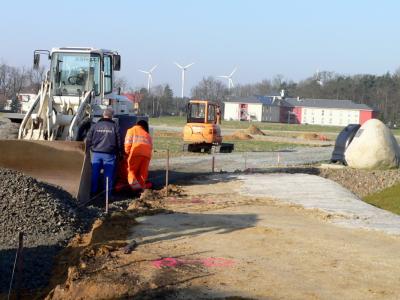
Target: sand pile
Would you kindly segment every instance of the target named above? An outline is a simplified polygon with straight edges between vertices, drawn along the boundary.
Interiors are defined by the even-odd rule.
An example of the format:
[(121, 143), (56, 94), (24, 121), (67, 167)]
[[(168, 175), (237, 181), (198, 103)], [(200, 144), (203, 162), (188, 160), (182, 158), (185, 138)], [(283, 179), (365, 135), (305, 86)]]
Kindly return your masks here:
[(250, 140), (254, 138), (252, 136), (248, 134), (243, 131), (238, 131), (234, 133), (234, 134), (226, 136), (224, 138), (225, 141), (230, 140)]
[(266, 135), (265, 133), (256, 126), (252, 124), (252, 125), (248, 127), (245, 131), (245, 133), (252, 135), (264, 135), (262, 136)]
[(327, 141), (329, 140), (326, 136), (315, 133), (303, 133), (298, 136), (298, 138), (308, 140), (318, 140)]
[(319, 139), (319, 135), (315, 133), (302, 133), (304, 134), (300, 134), (298, 137), (303, 139), (310, 140), (317, 140)]
[[(167, 196), (167, 192), (165, 187), (160, 190), (154, 190), (146, 189), (141, 195), (139, 199), (132, 201), (127, 210), (135, 210), (139, 213), (143, 213), (145, 212), (151, 214), (153, 210), (159, 210), (165, 208), (164, 200)], [(176, 197), (185, 196), (185, 195), (181, 187), (174, 185), (168, 185), (168, 197)]]

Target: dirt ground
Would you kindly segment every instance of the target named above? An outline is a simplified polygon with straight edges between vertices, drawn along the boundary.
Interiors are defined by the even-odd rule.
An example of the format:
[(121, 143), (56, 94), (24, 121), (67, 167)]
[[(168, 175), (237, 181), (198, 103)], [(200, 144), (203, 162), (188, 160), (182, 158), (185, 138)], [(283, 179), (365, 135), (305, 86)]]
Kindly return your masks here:
[[(316, 210), (306, 210), (297, 206), (281, 204), (267, 198), (253, 198), (239, 195), (233, 191), (241, 183), (237, 181), (216, 181), (204, 179), (178, 189), (173, 189), (169, 197), (149, 194), (142, 200), (131, 206), (132, 210), (115, 214), (104, 221), (97, 222), (91, 234), (75, 239), (62, 255), (52, 281), (56, 287), (46, 299), (378, 299), (396, 299), (400, 292), (399, 282), (400, 278), (400, 238), (373, 231), (348, 229), (329, 224), (330, 216)], [(139, 244), (130, 254), (124, 254), (124, 246), (133, 244), (133, 240)]]

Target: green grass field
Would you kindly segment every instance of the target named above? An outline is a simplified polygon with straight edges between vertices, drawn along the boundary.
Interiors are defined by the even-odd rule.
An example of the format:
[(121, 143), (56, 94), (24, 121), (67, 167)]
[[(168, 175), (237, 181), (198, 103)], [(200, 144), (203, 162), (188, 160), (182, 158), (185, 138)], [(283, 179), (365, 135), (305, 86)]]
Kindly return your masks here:
[(233, 143), (235, 148), (234, 152), (266, 152), (287, 149), (292, 149), (299, 146), (298, 144), (284, 143), (275, 142), (250, 140), (232, 140), (234, 141), (229, 141), (229, 143)]
[[(341, 131), (343, 127), (329, 126), (310, 125), (288, 124), (277, 123), (257, 122), (231, 121), (222, 121), (221, 127), (228, 129), (246, 129), (252, 124), (263, 130), (282, 131), (296, 131), (319, 132), (328, 132), (337, 133)], [(153, 125), (180, 126), (184, 126), (186, 123), (186, 117), (168, 116), (169, 117), (150, 118), (150, 124)]]
[(400, 136), (400, 128), (396, 129), (391, 129), (392, 133), (395, 135)]
[[(307, 125), (303, 124), (287, 124), (279, 123), (257, 122), (233, 121), (222, 121), (221, 127), (227, 129), (244, 129), (248, 128), (252, 124), (253, 124), (262, 130), (281, 131), (290, 131), (297, 132), (295, 131), (313, 132), (320, 133), (324, 132), (329, 133), (338, 133), (344, 128), (337, 126)], [(157, 118), (150, 118), (150, 125), (159, 125), (174, 126), (183, 127), (186, 123), (186, 117), (170, 116), (165, 116)], [(391, 129), (394, 135), (400, 135), (400, 128), (396, 129)]]
[[(235, 147), (234, 152), (264, 152), (280, 150), (287, 149), (291, 149), (299, 146), (298, 144), (284, 143), (280, 143), (264, 141), (254, 140), (233, 140), (228, 143), (234, 143)], [(167, 137), (159, 136), (153, 139), (154, 145), (153, 147), (155, 152), (153, 157), (156, 158), (165, 157), (166, 150), (169, 149), (171, 156), (179, 156), (184, 154), (186, 155), (189, 153), (185, 153), (182, 151), (183, 147), (183, 142), (181, 137)], [(188, 154), (190, 155), (195, 155), (197, 154)]]
[(161, 152), (165, 151), (169, 148), (170, 153), (173, 154), (181, 153), (183, 148), (183, 144), (181, 139), (176, 137), (157, 137), (153, 139), (153, 147), (156, 152)]
[(176, 126), (184, 126), (186, 123), (186, 117), (170, 116), (162, 116), (164, 117), (153, 118), (149, 118), (150, 127), (152, 125), (157, 125)]
[(368, 196), (363, 199), (366, 202), (377, 207), (387, 210), (400, 215), (400, 184), (397, 184), (393, 186), (386, 189), (382, 191)]

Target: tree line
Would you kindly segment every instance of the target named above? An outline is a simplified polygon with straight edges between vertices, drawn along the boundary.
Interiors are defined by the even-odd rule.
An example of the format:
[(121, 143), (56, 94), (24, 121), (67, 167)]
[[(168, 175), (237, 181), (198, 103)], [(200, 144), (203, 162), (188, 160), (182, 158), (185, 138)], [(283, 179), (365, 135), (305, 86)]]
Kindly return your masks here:
[[(191, 89), (191, 98), (200, 99), (209, 99), (220, 103), (223, 109), (223, 101), (229, 101), (229, 97), (245, 97), (257, 95), (279, 95), (281, 90), (285, 90), (286, 97), (294, 97), (320, 99), (352, 100), (356, 103), (365, 104), (378, 111), (378, 115), (380, 119), (387, 123), (400, 123), (400, 72), (388, 73), (381, 75), (362, 74), (352, 75), (345, 75), (327, 71), (323, 71), (297, 82), (285, 79), (282, 75), (278, 75), (271, 79), (265, 79), (255, 83), (247, 84), (238, 84), (233, 88), (229, 90), (225, 83), (211, 76), (205, 77), (195, 86)], [(144, 111), (147, 113), (152, 114), (154, 106), (150, 100), (155, 97), (156, 104), (155, 115), (160, 115), (173, 113), (178, 114), (184, 113), (185, 105), (188, 102), (179, 98), (162, 96), (162, 88), (158, 87), (154, 93), (147, 94), (145, 100), (147, 106)], [(171, 103), (170, 110), (157, 110), (158, 100), (165, 106)], [(179, 107), (175, 103), (185, 103)]]
[(18, 67), (11, 66), (3, 62), (4, 63), (0, 63), (0, 110), (5, 106), (7, 100), (11, 100), (15, 101), (17, 94), (22, 92), (33, 93), (37, 93), (39, 89), (45, 73), (45, 69), (43, 68), (36, 70), (32, 68)]
[[(359, 103), (366, 104), (379, 111), (379, 118), (385, 122), (400, 123), (400, 71), (378, 75), (367, 74), (345, 75), (329, 71), (323, 71), (297, 82), (286, 79), (280, 75), (254, 83), (246, 84), (238, 84), (233, 88), (229, 89), (225, 83), (211, 76), (205, 77), (195, 86), (191, 90), (191, 98), (212, 100), (222, 104), (231, 97), (244, 97), (256, 95), (275, 95), (284, 90), (287, 97), (295, 97), (321, 99), (347, 99)], [(139, 93), (142, 99), (139, 106), (141, 112), (150, 116), (175, 115), (181, 115), (185, 114), (188, 99), (183, 99), (175, 97), (172, 90), (168, 84), (159, 85), (152, 87), (150, 92), (143, 88), (132, 88), (124, 77), (116, 77), (114, 84), (115, 88), (130, 93)], [(11, 66), (0, 62), (0, 110), (4, 106), (6, 99), (15, 99), (17, 93), (24, 92), (37, 92), (44, 77), (45, 72), (44, 68), (37, 70), (22, 67), (20, 68)]]
[(324, 71), (297, 82), (286, 79), (280, 75), (251, 84), (239, 84), (229, 91), (225, 85), (213, 77), (207, 77), (202, 79), (199, 84), (192, 89), (192, 96), (198, 98), (216, 99), (220, 102), (226, 101), (233, 96), (244, 97), (256, 95), (275, 95), (279, 94), (281, 90), (285, 90), (286, 97), (295, 97), (321, 99), (351, 100), (357, 103), (366, 104), (378, 111), (380, 119), (386, 122), (395, 123), (400, 122), (400, 72), (388, 73), (381, 75), (362, 74), (352, 75), (343, 75), (328, 71)]

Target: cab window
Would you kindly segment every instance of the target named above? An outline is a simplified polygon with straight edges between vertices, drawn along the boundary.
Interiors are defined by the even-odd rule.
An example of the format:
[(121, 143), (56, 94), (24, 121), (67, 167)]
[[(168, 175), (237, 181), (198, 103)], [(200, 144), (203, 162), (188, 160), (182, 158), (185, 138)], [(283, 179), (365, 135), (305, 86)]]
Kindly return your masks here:
[(205, 109), (206, 107), (204, 103), (190, 103), (188, 106), (188, 117), (187, 121), (190, 123), (204, 123), (205, 121)]
[(104, 94), (107, 94), (112, 92), (112, 61), (110, 56), (104, 56)]
[(208, 105), (208, 122), (215, 122), (216, 118), (216, 110), (215, 105)]

